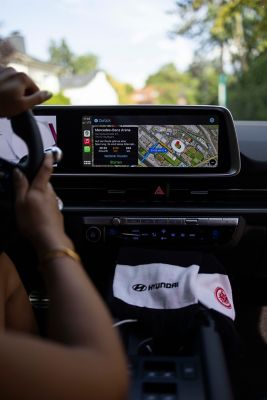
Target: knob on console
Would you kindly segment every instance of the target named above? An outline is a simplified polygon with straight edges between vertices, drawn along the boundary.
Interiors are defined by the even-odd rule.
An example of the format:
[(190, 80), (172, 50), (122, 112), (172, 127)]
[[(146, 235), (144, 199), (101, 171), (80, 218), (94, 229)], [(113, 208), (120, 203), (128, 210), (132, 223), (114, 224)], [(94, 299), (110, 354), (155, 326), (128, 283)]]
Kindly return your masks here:
[(121, 222), (120, 218), (116, 217), (115, 216), (112, 220), (112, 224), (116, 226), (120, 225), (121, 223)]
[(102, 236), (102, 231), (96, 226), (90, 226), (86, 231), (86, 238), (89, 242), (93, 243), (97, 243), (101, 240)]

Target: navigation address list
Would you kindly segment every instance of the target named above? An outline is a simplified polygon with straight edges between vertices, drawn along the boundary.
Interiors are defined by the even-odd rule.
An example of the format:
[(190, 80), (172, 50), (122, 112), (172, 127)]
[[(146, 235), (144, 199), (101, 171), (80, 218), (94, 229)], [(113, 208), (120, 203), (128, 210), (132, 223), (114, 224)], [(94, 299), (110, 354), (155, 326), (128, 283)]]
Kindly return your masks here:
[(112, 127), (104, 126), (106, 127), (93, 126), (93, 164), (97, 166), (136, 166), (138, 157), (138, 127)]

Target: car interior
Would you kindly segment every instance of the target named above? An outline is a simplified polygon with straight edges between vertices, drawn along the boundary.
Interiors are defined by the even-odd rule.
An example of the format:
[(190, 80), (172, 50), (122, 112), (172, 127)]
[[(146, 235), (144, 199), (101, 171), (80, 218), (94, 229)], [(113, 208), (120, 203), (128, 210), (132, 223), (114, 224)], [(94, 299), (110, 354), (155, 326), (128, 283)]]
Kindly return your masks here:
[[(113, 315), (114, 323), (121, 335), (128, 358), (131, 381), (129, 400), (219, 399), (265, 399), (267, 395), (266, 374), (267, 367), (266, 294), (267, 231), (266, 208), (266, 185), (267, 155), (266, 122), (233, 121), (230, 111), (223, 107), (214, 106), (38, 106), (33, 109), (36, 120), (27, 112), (23, 118), (6, 122), (13, 142), (13, 150), (1, 148), (1, 193), (1, 219), (5, 228), (10, 227), (8, 253), (15, 263), (28, 293), (43, 336), (46, 336), (46, 321), (49, 300), (36, 266), (37, 261), (29, 246), (18, 234), (14, 235), (15, 225), (12, 212), (12, 192), (10, 176), (13, 167), (18, 163), (30, 179), (34, 176), (44, 152), (53, 150), (55, 163), (52, 184), (62, 202), (66, 231), (73, 241), (86, 269)], [(137, 314), (128, 310), (120, 312), (113, 306), (112, 288), (115, 268), (121, 253), (144, 252), (171, 252), (199, 253), (216, 257), (228, 276), (231, 284), (236, 317), (233, 325), (222, 329), (207, 308), (202, 310), (201, 324), (193, 331), (187, 328), (187, 312), (184, 316), (168, 313), (168, 321), (160, 318), (152, 323), (148, 315), (147, 324), (140, 320)], [(145, 290), (141, 282), (136, 282), (136, 290)], [(179, 324), (185, 329), (179, 336)], [(57, 146), (64, 155), (61, 160)]]

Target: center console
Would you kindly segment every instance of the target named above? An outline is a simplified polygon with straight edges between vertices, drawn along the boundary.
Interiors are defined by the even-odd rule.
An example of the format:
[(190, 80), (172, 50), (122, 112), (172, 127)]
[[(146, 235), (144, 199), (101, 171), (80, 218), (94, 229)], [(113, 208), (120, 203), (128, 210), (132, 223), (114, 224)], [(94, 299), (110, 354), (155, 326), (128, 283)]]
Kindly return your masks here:
[(162, 337), (160, 342), (151, 337), (143, 339), (138, 333), (138, 329), (134, 327), (123, 332), (122, 336), (124, 340), (129, 358), (129, 367), (131, 378), (131, 382), (129, 400), (211, 400), (234, 400), (223, 348), (220, 337), (212, 322), (208, 322), (200, 328), (198, 333), (194, 337), (190, 339), (190, 346), (175, 342), (167, 344)]

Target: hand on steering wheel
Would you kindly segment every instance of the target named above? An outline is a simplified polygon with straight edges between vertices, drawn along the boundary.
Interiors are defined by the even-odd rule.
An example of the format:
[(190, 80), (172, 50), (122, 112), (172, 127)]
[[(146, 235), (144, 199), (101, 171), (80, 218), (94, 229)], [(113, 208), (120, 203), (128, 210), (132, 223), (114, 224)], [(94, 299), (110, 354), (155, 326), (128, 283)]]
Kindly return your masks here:
[(49, 99), (52, 95), (49, 91), (40, 91), (38, 87), (29, 76), (22, 72), (17, 72), (14, 68), (0, 66), (0, 117), (7, 117), (9, 118), (19, 114), (31, 108), (36, 105), (41, 103)]
[(25, 74), (17, 71), (12, 68), (8, 67), (7, 68), (0, 66), (0, 117), (10, 117), (12, 127), (16, 134), (24, 140), (28, 148), (28, 156), (25, 162), (21, 162), (17, 165), (0, 158), (0, 205), (10, 206), (13, 198), (13, 183), (12, 181), (13, 169), (17, 167), (22, 170), (31, 182), (41, 165), (44, 155), (43, 144), (37, 124), (31, 112), (27, 110), (51, 97), (51, 93), (44, 91), (40, 91), (37, 85)]

